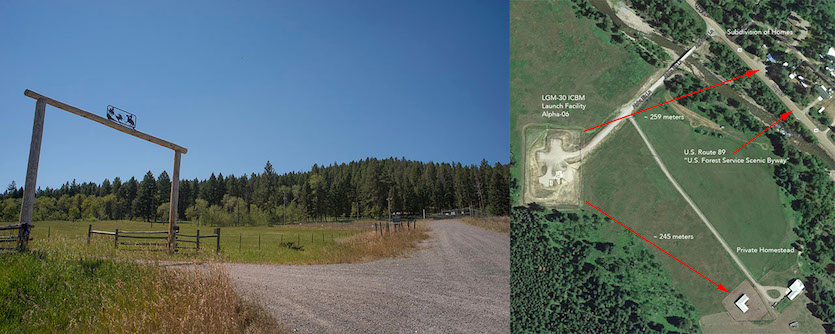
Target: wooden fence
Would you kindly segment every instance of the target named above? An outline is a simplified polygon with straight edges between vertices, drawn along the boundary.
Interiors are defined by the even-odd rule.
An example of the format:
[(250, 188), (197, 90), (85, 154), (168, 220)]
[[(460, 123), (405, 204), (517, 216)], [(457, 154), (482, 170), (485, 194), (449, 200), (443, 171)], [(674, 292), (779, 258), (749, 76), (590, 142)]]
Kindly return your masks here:
[[(33, 239), (28, 235), (28, 230), (21, 224), (10, 224), (12, 225), (0, 226), (0, 231), (16, 231), (12, 234), (8, 235), (0, 235), (0, 250), (11, 250), (22, 249), (22, 244), (20, 241), (28, 237), (28, 241)], [(14, 243), (13, 246), (9, 246), (8, 247), (9, 243)], [(33, 226), (29, 225), (30, 230)]]
[[(154, 250), (163, 251), (167, 250), (168, 244), (168, 231), (132, 231), (116, 229), (114, 232), (108, 231), (93, 230), (90, 224), (88, 228), (87, 244), (89, 247), (93, 233), (94, 234), (114, 236), (114, 249), (120, 246), (141, 246), (160, 247), (147, 250)], [(176, 244), (176, 250), (185, 249), (200, 250), (202, 242), (205, 246), (205, 242), (200, 240), (207, 238), (215, 238), (216, 253), (219, 253), (220, 243), (220, 228), (214, 228), (214, 234), (207, 234), (201, 235), (199, 230), (193, 235), (179, 233), (179, 228), (174, 229)], [(191, 244), (191, 246), (181, 246), (180, 244)]]
[(403, 230), (403, 224), (405, 223), (407, 230), (411, 230), (416, 228), (416, 219), (401, 219), (398, 217), (397, 219), (393, 219), (389, 222), (384, 222), (374, 223), (375, 229), (375, 233), (380, 233), (378, 234), (383, 235), (386, 233), (398, 232)]

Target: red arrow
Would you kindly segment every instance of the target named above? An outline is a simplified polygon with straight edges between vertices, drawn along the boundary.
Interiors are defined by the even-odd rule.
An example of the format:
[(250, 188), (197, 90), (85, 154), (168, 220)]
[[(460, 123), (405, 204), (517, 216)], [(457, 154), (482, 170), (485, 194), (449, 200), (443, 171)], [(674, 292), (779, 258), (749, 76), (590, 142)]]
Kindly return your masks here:
[(683, 98), (692, 95), (721, 85), (744, 77), (749, 77), (760, 70), (749, 70), (744, 74), (736, 77), (716, 84), (696, 91), (676, 98), (648, 108), (633, 113), (601, 124), (584, 130), (586, 132), (613, 122), (621, 120), (637, 114), (666, 104)]
[(732, 154), (736, 153), (748, 144), (758, 137), (763, 133), (775, 125), (779, 122), (783, 120), (786, 120), (788, 117), (793, 111), (790, 111), (785, 113), (781, 114), (780, 118), (765, 129), (759, 133), (735, 151)]
[(722, 284), (718, 284), (708, 278), (688, 265), (650, 241), (639, 234), (622, 223), (612, 217), (587, 201), (585, 202), (609, 218), (615, 221), (625, 228), (627, 229), (647, 242), (651, 244), (663, 252), (691, 270), (695, 272), (702, 277), (717, 286), (717, 289), (729, 293), (729, 292)]

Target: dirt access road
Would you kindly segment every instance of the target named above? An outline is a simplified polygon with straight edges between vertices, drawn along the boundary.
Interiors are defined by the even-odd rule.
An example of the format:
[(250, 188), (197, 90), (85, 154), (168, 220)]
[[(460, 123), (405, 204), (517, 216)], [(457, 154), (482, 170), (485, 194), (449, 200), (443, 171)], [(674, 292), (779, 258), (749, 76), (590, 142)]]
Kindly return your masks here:
[(236, 289), (246, 297), (261, 304), (289, 329), (303, 333), (509, 333), (509, 236), (454, 221), (431, 221), (431, 237), (420, 245), (421, 249), (414, 252), (407, 257), (387, 259), (361, 264), (305, 265), (290, 266), (282, 265), (226, 264)]

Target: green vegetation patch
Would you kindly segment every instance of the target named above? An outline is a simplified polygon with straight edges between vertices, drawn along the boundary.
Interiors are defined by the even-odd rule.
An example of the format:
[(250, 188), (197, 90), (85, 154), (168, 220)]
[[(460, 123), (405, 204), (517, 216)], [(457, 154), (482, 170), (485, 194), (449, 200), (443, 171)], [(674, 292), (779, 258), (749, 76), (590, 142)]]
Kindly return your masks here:
[(71, 257), (45, 252), (34, 252), (23, 254), (8, 254), (0, 255), (0, 303), (0, 332), (13, 333), (51, 332), (61, 329), (73, 332), (91, 328), (100, 313), (114, 305), (119, 305), (120, 309), (128, 311), (132, 309), (132, 305), (141, 304), (142, 300), (133, 299), (142, 297), (142, 291), (131, 291), (130, 287), (136, 286), (138, 282), (152, 279), (154, 272), (133, 263), (82, 257)]
[[(564, 126), (586, 127), (601, 122), (615, 113), (618, 106), (637, 93), (640, 84), (650, 73), (653, 68), (634, 52), (628, 50), (622, 45), (612, 42), (611, 35), (620, 36), (620, 32), (613, 33), (600, 27), (613, 30), (611, 26), (587, 18), (580, 12), (575, 13), (571, 1), (560, 0), (552, 2), (538, 1), (511, 1), (511, 118), (516, 119), (514, 131), (528, 123), (556, 122)], [(541, 98), (542, 94), (578, 94), (585, 95), (586, 110), (571, 110), (570, 117), (557, 120), (542, 117)], [(587, 4), (586, 11), (593, 11), (597, 15), (603, 15)], [(516, 132), (516, 137), (520, 137), (520, 132)]]
[(630, 4), (649, 24), (656, 28), (664, 35), (669, 37), (679, 43), (684, 44), (689, 44), (693, 42), (703, 35), (705, 30), (705, 23), (683, 0), (631, 0)]
[[(351, 224), (341, 227), (337, 224), (327, 224), (327, 228), (319, 224), (295, 225), (271, 227), (261, 226), (221, 227), (220, 254), (215, 256), (217, 242), (215, 238), (201, 239), (201, 251), (196, 257), (208, 260), (219, 259), (225, 261), (248, 263), (301, 264), (322, 263), (332, 263), (349, 255), (352, 250), (350, 246), (339, 241), (368, 230), (372, 223), (367, 223), (362, 230)], [(51, 221), (47, 222), (36, 222), (32, 234), (35, 239), (35, 247), (41, 244), (49, 244), (48, 233), (51, 238), (65, 238), (71, 246), (78, 251), (85, 251), (88, 225), (92, 224), (94, 230), (112, 231), (116, 229), (132, 231), (167, 230), (167, 224), (153, 224), (127, 221), (81, 222)], [(89, 252), (103, 256), (124, 257), (135, 257), (137, 253), (127, 250), (139, 248), (134, 246), (122, 246), (118, 249), (113, 248), (114, 237), (106, 235), (92, 235), (94, 245)], [(213, 234), (215, 227), (180, 223), (180, 233), (194, 236), (199, 229), (201, 235)], [(169, 259), (189, 259), (195, 255), (193, 250), (183, 250), (181, 255)], [(158, 257), (164, 255), (157, 252), (147, 252), (147, 257)], [(127, 239), (123, 238), (119, 241), (136, 242), (138, 239)], [(194, 247), (192, 243), (181, 243), (182, 246)], [(165, 240), (151, 240), (150, 242), (165, 242)], [(144, 248), (162, 249), (157, 246)], [(195, 238), (183, 238), (188, 241)], [(290, 248), (295, 245), (298, 249)]]
[(579, 332), (612, 333), (679, 332), (691, 333), (699, 332), (697, 311), (678, 290), (651, 252), (623, 232), (616, 241), (602, 235), (602, 227), (615, 222), (587, 212), (567, 213), (554, 210), (547, 212), (535, 205), (529, 207), (517, 207), (512, 210), (511, 219), (514, 223), (511, 229), (512, 244), (511, 249), (511, 332), (551, 332), (570, 333)]

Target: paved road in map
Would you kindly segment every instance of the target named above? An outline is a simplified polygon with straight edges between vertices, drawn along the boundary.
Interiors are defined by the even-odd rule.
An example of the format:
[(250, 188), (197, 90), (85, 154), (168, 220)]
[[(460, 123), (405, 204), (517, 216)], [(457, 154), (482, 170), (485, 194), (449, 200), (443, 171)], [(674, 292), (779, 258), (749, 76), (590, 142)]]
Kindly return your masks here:
[(360, 264), (304, 265), (277, 265), (225, 264), (236, 288), (245, 296), (261, 304), (289, 329), (302, 333), (503, 333), (509, 332), (509, 236), (455, 221), (430, 221), (431, 237), (421, 245), (421, 249), (404, 258), (395, 258)]

